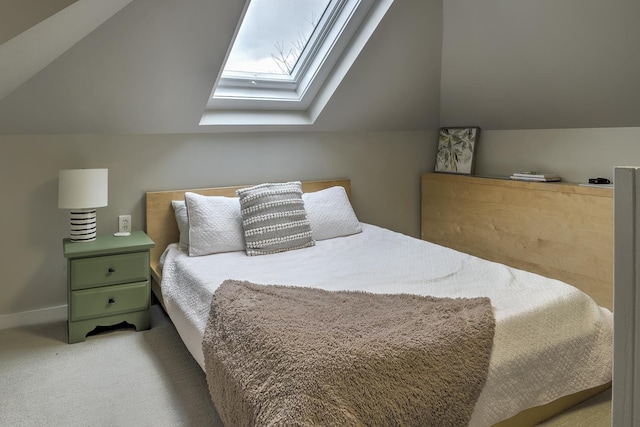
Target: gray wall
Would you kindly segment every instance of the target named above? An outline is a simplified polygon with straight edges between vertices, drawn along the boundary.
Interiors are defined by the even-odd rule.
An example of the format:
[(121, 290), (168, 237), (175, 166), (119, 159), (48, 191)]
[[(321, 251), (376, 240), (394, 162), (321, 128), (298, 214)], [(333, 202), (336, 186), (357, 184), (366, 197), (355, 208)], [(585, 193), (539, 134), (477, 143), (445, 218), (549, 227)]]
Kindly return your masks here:
[[(144, 191), (298, 179), (352, 178), (354, 207), (361, 220), (415, 236), (419, 234), (419, 174), (433, 168), (437, 125), (480, 125), (483, 129), (478, 151), (477, 174), (506, 175), (523, 168), (560, 173), (566, 181), (581, 182), (592, 176), (610, 177), (614, 165), (637, 164), (640, 157), (640, 129), (607, 126), (638, 126), (638, 79), (637, 30), (630, 21), (638, 15), (638, 2), (619, 0), (603, 2), (577, 0), (525, 2), (453, 0), (444, 1), (444, 27), (441, 1), (397, 1), (319, 120), (313, 132), (202, 134), (195, 125), (202, 110), (197, 101), (208, 90), (223, 54), (201, 38), (217, 35), (228, 40), (228, 16), (214, 29), (194, 23), (210, 23), (212, 2), (205, 0), (186, 0), (180, 3), (137, 0), (0, 103), (0, 166), (0, 193), (5, 201), (0, 217), (5, 225), (4, 244), (0, 250), (3, 297), (0, 301), (0, 316), (66, 304), (65, 264), (60, 243), (68, 227), (67, 212), (57, 209), (57, 172), (62, 168), (107, 167), (110, 171), (110, 206), (98, 210), (100, 234), (114, 232), (119, 214), (132, 214), (134, 229), (143, 229)], [(237, 12), (238, 0), (224, 7), (230, 16)], [(214, 51), (206, 58), (199, 55), (210, 48)], [(440, 42), (444, 50), (440, 75)]]
[[(66, 304), (66, 264), (62, 254), (61, 241), (68, 231), (68, 212), (57, 209), (57, 175), (60, 168), (107, 167), (110, 173), (109, 206), (98, 210), (98, 233), (116, 232), (118, 214), (132, 214), (133, 229), (144, 229), (144, 191), (255, 183), (267, 181), (327, 179), (346, 177), (352, 179), (354, 208), (361, 220), (419, 237), (419, 179), (421, 172), (434, 170), (437, 133), (433, 132), (276, 133), (148, 135), (100, 136), (96, 135), (0, 136), (0, 192), (5, 202), (0, 213), (0, 219), (5, 226), (0, 255), (3, 297), (0, 301), (0, 315), (57, 306)], [(516, 170), (533, 169), (560, 173), (566, 181), (583, 182), (591, 176), (612, 177), (613, 165), (638, 163), (640, 159), (640, 128), (592, 129), (505, 131), (483, 131), (478, 148), (476, 172), (482, 175), (508, 175)]]
[(478, 148), (476, 174), (483, 175), (509, 176), (513, 172), (531, 170), (548, 173), (558, 173), (566, 182), (587, 182), (589, 177), (604, 177), (612, 179), (614, 166), (640, 164), (640, 127), (634, 128), (605, 128), (561, 129), (482, 131)]
[(478, 125), (484, 129), (536, 129), (640, 126), (640, 56), (637, 51), (640, 44), (640, 2), (636, 0), (445, 0), (444, 7), (441, 101), (441, 125), (446, 126)]
[(4, 295), (0, 300), (0, 316), (66, 304), (66, 262), (62, 253), (62, 239), (68, 234), (68, 212), (57, 208), (57, 177), (59, 169), (109, 167), (109, 207), (98, 209), (98, 234), (117, 232), (117, 215), (131, 213), (133, 229), (144, 229), (144, 192), (156, 190), (246, 184), (297, 179), (304, 180), (347, 178), (352, 180), (353, 206), (360, 220), (419, 237), (419, 174), (434, 166), (437, 132), (356, 133), (210, 134), (100, 136), (96, 135), (22, 136), (0, 136), (0, 192), (4, 201), (0, 216), (0, 223), (5, 224), (0, 255), (1, 287)]
[(442, 0), (395, 2), (314, 125), (302, 128), (290, 127), (281, 132), (258, 133), (256, 128), (235, 129), (246, 133), (230, 133), (197, 126), (245, 1), (182, 0), (178, 1), (135, 0), (21, 86), (0, 100), (0, 194), (10, 202), (0, 215), (5, 227), (5, 244), (0, 251), (3, 297), (0, 301), (0, 324), (4, 315), (66, 305), (66, 265), (60, 244), (68, 229), (68, 213), (57, 208), (57, 176), (59, 169), (105, 167), (110, 171), (109, 207), (98, 209), (98, 234), (115, 232), (118, 214), (132, 214), (133, 229), (143, 229), (144, 191), (201, 187), (297, 179), (352, 178), (353, 204), (360, 219), (418, 237), (419, 233), (419, 173), (433, 167), (439, 112), (440, 61), (442, 29)]

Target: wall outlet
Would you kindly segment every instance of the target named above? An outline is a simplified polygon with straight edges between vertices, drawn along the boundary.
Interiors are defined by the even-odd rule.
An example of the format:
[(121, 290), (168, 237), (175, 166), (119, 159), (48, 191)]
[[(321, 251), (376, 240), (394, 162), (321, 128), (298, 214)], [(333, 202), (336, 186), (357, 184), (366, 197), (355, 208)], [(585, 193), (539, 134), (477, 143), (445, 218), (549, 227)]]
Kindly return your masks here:
[(131, 215), (119, 215), (118, 218), (118, 232), (122, 233), (126, 233), (131, 232)]

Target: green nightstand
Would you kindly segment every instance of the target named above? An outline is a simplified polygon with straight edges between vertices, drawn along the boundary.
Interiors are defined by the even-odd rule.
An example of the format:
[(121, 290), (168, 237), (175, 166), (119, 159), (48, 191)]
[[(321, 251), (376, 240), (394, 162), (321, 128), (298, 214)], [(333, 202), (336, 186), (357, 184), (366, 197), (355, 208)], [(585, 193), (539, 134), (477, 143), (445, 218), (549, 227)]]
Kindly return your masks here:
[(124, 322), (134, 325), (138, 331), (150, 328), (150, 279), (149, 250), (156, 245), (142, 230), (125, 237), (99, 236), (93, 242), (72, 242), (68, 239), (64, 239), (63, 244), (64, 255), (67, 259), (68, 287), (68, 343), (84, 341), (87, 334), (98, 326), (109, 326)]

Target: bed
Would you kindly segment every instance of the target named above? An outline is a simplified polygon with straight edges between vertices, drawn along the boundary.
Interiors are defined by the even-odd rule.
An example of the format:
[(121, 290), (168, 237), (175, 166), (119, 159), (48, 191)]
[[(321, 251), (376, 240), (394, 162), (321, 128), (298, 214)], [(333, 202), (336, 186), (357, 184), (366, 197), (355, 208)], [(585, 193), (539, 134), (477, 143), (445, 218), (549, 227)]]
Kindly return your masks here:
[[(611, 374), (611, 312), (597, 304), (582, 291), (559, 281), (490, 261), (436, 244), (408, 237), (370, 224), (358, 223), (359, 232), (317, 240), (314, 245), (300, 249), (252, 257), (239, 250), (208, 255), (190, 256), (178, 247), (181, 234), (176, 222), (172, 201), (185, 199), (187, 193), (208, 197), (217, 196), (234, 197), (239, 187), (153, 192), (147, 193), (147, 232), (157, 245), (150, 255), (154, 292), (165, 308), (190, 352), (206, 373), (204, 338), (208, 330), (213, 296), (233, 285), (243, 285), (234, 289), (265, 292), (260, 286), (268, 285), (289, 292), (293, 286), (313, 290), (313, 299), (327, 296), (321, 292), (339, 293), (347, 291), (387, 296), (399, 294), (438, 298), (439, 302), (457, 299), (489, 301), (496, 328), (492, 331), (493, 346), (487, 358), (487, 372), (468, 419), (470, 425), (532, 425), (554, 413), (610, 386)], [(302, 189), (310, 198), (340, 186), (348, 202), (351, 189), (349, 180), (303, 182)], [(216, 406), (220, 412), (217, 385), (209, 383)], [(228, 394), (234, 389), (226, 384), (220, 387)], [(241, 406), (236, 411), (252, 410)], [(306, 199), (305, 206), (314, 206)], [(386, 300), (381, 305), (392, 304)]]

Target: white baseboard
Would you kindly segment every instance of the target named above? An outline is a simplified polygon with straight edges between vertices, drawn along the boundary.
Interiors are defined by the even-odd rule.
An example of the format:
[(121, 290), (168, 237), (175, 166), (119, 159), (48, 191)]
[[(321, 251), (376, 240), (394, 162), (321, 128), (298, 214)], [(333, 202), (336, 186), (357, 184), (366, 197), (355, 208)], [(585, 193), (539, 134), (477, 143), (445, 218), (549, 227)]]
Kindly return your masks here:
[(12, 314), (4, 315), (0, 315), (0, 330), (5, 329), (36, 324), (49, 323), (60, 321), (66, 321), (68, 317), (67, 305), (62, 305), (60, 306), (52, 307), (36, 310), (28, 311)]

